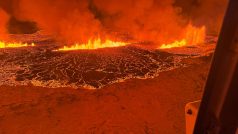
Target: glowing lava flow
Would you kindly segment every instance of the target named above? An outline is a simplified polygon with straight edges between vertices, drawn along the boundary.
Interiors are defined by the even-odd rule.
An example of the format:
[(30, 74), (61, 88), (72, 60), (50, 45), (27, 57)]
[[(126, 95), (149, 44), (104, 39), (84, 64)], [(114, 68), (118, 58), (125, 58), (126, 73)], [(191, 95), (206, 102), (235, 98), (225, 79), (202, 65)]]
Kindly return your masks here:
[(64, 47), (57, 50), (55, 51), (65, 51), (80, 50), (93, 49), (108, 48), (115, 47), (119, 47), (128, 45), (128, 43), (122, 42), (116, 42), (109, 40), (105, 40), (103, 43), (99, 37), (98, 39), (91, 41), (93, 40), (89, 40), (86, 44), (76, 44), (72, 46), (68, 47), (69, 46), (64, 46)]
[(7, 43), (0, 41), (0, 49), (5, 48), (15, 48), (24, 47), (35, 46), (35, 44), (34, 43), (30, 44), (24, 43)]
[(195, 27), (190, 24), (189, 24), (186, 30), (185, 38), (179, 41), (178, 40), (172, 43), (168, 44), (164, 44), (158, 48), (161, 49), (168, 49), (178, 47), (182, 47), (190, 45), (197, 45), (205, 42), (206, 34), (206, 28), (207, 27), (203, 26), (200, 28)]

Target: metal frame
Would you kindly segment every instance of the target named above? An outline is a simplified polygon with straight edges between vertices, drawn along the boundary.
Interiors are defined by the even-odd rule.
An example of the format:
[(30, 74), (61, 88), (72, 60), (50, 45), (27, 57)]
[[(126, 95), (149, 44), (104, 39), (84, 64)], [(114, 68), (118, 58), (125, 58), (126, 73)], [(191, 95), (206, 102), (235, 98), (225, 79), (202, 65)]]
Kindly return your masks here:
[(238, 112), (238, 0), (230, 0), (223, 24), (216, 50), (215, 51), (212, 64), (210, 71), (205, 88), (204, 95), (201, 104), (196, 123), (194, 130), (194, 134), (234, 134), (237, 132)]

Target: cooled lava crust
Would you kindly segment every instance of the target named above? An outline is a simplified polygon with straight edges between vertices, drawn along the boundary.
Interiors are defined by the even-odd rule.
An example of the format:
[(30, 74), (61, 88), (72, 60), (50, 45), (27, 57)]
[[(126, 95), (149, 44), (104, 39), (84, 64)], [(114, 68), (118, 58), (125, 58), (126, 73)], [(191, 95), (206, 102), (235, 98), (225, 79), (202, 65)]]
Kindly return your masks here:
[[(94, 50), (63, 51), (52, 51), (59, 48), (59, 43), (39, 34), (33, 34), (31, 35), (14, 35), (14, 38), (20, 40), (36, 43), (36, 47), (31, 47), (7, 49), (0, 49), (0, 85), (10, 85), (14, 86), (21, 85), (30, 85), (48, 87), (56, 88), (57, 87), (69, 87), (78, 88), (82, 87), (90, 89), (97, 89), (112, 83), (121, 82), (127, 79), (136, 78), (142, 79), (153, 78), (159, 75), (159, 72), (166, 71), (180, 67), (187, 66), (182, 63), (182, 59), (194, 56), (198, 56), (204, 54), (203, 49), (186, 48), (184, 52), (183, 48), (176, 49), (171, 52), (166, 52), (158, 50), (149, 50), (130, 45), (125, 47), (109, 48)], [(211, 46), (211, 51), (214, 51), (214, 46)], [(180, 54), (188, 51), (190, 54)]]
[(21, 48), (0, 50), (0, 80), (1, 84), (14, 85), (23, 85), (32, 84), (37, 86), (58, 87), (72, 87), (76, 88), (80, 87), (91, 88), (99, 88), (109, 84), (126, 80), (132, 78), (152, 78), (158, 75), (158, 72), (172, 69), (183, 65), (179, 60), (184, 57), (163, 52), (146, 50), (131, 46), (116, 48), (109, 48), (97, 50), (91, 50), (69, 51), (65, 52), (59, 51), (52, 51), (54, 48), (52, 44), (48, 44), (51, 46), (40, 46), (29, 48)]

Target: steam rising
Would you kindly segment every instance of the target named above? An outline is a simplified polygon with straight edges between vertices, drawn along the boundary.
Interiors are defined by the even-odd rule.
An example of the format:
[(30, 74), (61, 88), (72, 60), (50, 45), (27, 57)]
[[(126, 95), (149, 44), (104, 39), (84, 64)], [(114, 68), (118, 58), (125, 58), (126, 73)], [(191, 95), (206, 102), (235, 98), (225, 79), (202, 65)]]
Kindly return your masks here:
[(7, 31), (6, 27), (9, 17), (7, 13), (3, 10), (0, 8), (0, 19), (1, 17), (0, 26), (0, 40), (3, 40), (7, 38)]
[(219, 33), (221, 25), (223, 21), (224, 14), (227, 7), (228, 1), (229, 0), (177, 0), (176, 3), (176, 5), (180, 6), (183, 10), (183, 14), (191, 19), (195, 25), (205, 25), (208, 29), (210, 33), (217, 34)]
[(137, 1), (133, 0), (125, 0), (121, 1), (115, 0), (105, 0), (105, 2), (101, 2), (100, 0), (95, 0), (94, 3), (98, 10), (102, 12), (103, 19), (102, 21), (104, 26), (115, 29), (119, 31), (126, 31), (133, 35), (137, 40), (148, 41), (154, 41), (158, 43), (161, 41), (171, 41), (176, 38), (180, 38), (178, 33), (181, 33), (184, 26), (182, 23), (182, 17), (178, 14), (180, 14), (180, 9), (172, 6), (173, 2), (172, 0), (156, 0), (158, 1), (152, 0), (141, 0)]
[[(191, 20), (190, 19), (194, 20), (193, 22), (210, 26), (215, 26), (210, 29), (219, 29), (224, 12), (226, 0), (201, 0), (196, 3), (186, 4), (188, 0), (175, 1), (173, 0), (11, 0), (13, 7), (11, 15), (15, 16), (17, 19), (27, 21), (32, 21), (36, 22), (39, 28), (47, 31), (61, 40), (68, 42), (74, 42), (81, 43), (86, 42), (90, 39), (102, 38), (106, 39), (111, 34), (107, 31), (115, 31), (121, 33), (127, 33), (132, 36), (135, 40), (142, 41), (151, 41), (160, 44), (166, 42), (170, 42), (181, 39), (186, 35), (186, 28)], [(218, 16), (214, 11), (218, 9), (217, 4), (222, 2)], [(7, 21), (1, 21), (1, 33), (5, 32), (3, 27)], [(1, 18), (7, 19), (8, 18), (1, 9)], [(186, 13), (187, 10), (190, 14)], [(6, 0), (0, 0), (1, 2)]]

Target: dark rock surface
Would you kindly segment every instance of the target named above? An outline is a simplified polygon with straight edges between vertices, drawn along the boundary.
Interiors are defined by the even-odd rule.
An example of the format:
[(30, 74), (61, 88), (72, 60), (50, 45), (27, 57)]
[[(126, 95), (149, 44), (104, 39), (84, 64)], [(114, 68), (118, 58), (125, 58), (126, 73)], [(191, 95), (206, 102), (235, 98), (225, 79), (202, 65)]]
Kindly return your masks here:
[(10, 35), (13, 39), (21, 42), (36, 43), (35, 47), (14, 48), (8, 49), (0, 49), (0, 85), (8, 85), (12, 86), (23, 85), (30, 85), (48, 87), (56, 88), (59, 87), (70, 87), (77, 88), (81, 87), (93, 89), (100, 88), (112, 83), (121, 82), (128, 79), (135, 78), (142, 79), (153, 78), (159, 75), (160, 72), (186, 66), (186, 64), (181, 63), (182, 59), (193, 57), (199, 57), (214, 52), (215, 37), (210, 37), (206, 44), (198, 46), (177, 48), (166, 50), (147, 49), (140, 47), (144, 44), (132, 44), (125, 47), (111, 48), (107, 48), (95, 50), (61, 51), (53, 51), (65, 44), (56, 41), (50, 36), (42, 32), (37, 33), (33, 34)]
[(35, 47), (11, 49), (0, 49), (0, 69), (2, 73), (0, 78), (2, 86), (5, 84), (10, 85), (23, 85), (32, 84), (37, 86), (58, 87), (74, 87), (99, 88), (109, 84), (132, 78), (141, 78), (139, 79), (152, 78), (157, 76), (159, 72), (164, 71), (183, 66), (179, 60), (187, 56), (180, 56), (155, 50), (154, 51), (142, 49), (134, 46), (129, 46), (125, 47), (96, 50), (86, 51), (88, 50), (62, 52), (52, 51), (55, 47), (51, 44), (48, 45), (39, 45)]

